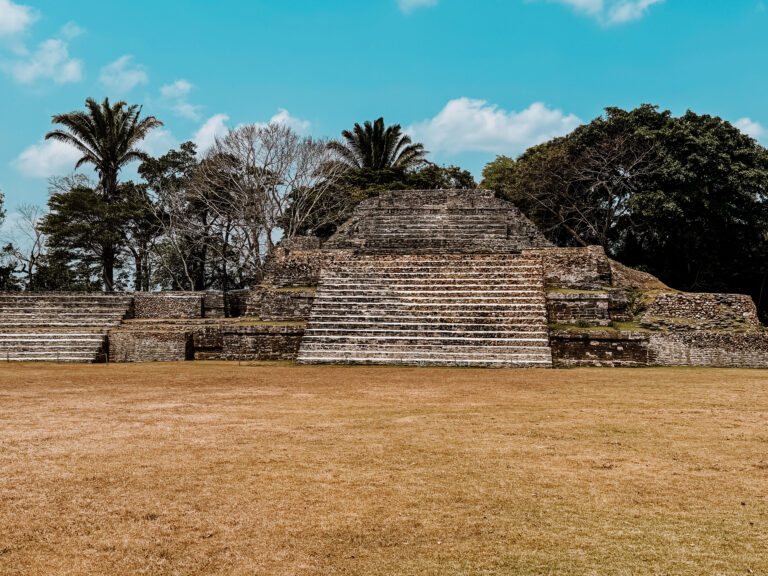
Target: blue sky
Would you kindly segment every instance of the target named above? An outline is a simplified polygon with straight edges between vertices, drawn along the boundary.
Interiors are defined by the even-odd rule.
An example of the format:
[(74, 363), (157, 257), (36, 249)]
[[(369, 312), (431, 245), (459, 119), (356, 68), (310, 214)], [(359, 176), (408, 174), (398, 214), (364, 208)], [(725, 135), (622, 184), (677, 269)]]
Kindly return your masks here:
[(465, 166), (478, 177), (484, 164), (498, 154), (517, 155), (530, 145), (564, 133), (600, 114), (605, 106), (633, 107), (649, 101), (679, 114), (688, 109), (721, 116), (768, 143), (768, 33), (768, 10), (759, 0), (273, 0), (161, 0), (118, 3), (90, 0), (0, 0), (0, 187), (10, 213), (21, 203), (45, 204), (48, 176), (72, 172), (73, 152), (42, 140), (53, 114), (82, 108), (85, 97), (123, 99), (139, 104), (166, 124), (145, 143), (149, 152), (159, 154), (181, 141), (195, 139), (205, 146), (217, 132), (241, 123), (281, 121), (316, 137), (334, 137), (354, 123), (383, 116), (388, 123), (400, 123), (427, 146), (434, 162)]

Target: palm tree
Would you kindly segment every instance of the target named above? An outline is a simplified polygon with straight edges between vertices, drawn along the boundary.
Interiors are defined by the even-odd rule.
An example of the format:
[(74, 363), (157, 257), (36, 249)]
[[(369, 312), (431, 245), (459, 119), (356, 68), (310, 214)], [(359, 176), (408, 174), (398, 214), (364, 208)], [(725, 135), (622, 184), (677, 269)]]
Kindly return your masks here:
[(424, 162), (427, 152), (421, 143), (414, 144), (409, 136), (402, 133), (401, 125), (397, 124), (385, 128), (384, 119), (380, 118), (374, 122), (366, 121), (363, 126), (356, 123), (352, 131), (344, 130), (342, 135), (345, 142), (332, 141), (328, 144), (329, 148), (337, 153), (341, 162), (354, 169), (364, 169), (381, 170), (393, 168), (411, 168)]
[[(46, 134), (45, 138), (57, 140), (71, 145), (81, 152), (82, 156), (76, 164), (75, 169), (87, 164), (93, 165), (99, 177), (99, 192), (107, 203), (116, 201), (118, 193), (118, 176), (121, 169), (130, 162), (148, 160), (148, 155), (137, 147), (149, 132), (163, 123), (153, 116), (141, 117), (141, 108), (137, 105), (128, 105), (123, 100), (110, 105), (108, 97), (100, 104), (89, 97), (86, 101), (86, 111), (74, 111), (53, 116), (52, 123), (62, 125), (65, 129), (57, 129)], [(114, 290), (114, 267), (118, 249), (112, 245), (104, 247), (102, 258), (102, 270), (105, 290), (110, 291)]]

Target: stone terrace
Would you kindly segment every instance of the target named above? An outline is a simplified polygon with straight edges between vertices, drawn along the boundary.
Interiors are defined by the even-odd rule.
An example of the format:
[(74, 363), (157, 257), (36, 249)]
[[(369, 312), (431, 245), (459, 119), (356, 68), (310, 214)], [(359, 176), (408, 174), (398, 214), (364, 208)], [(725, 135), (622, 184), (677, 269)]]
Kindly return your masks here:
[(118, 325), (131, 311), (132, 299), (131, 295), (41, 293), (37, 294), (0, 294), (0, 361), (38, 361), (93, 362), (105, 361), (106, 356), (106, 336), (109, 329)]
[(322, 270), (320, 284), (297, 361), (304, 363), (333, 363), (517, 367), (551, 366), (541, 255), (522, 255), (521, 251), (549, 247), (549, 243), (513, 204), (497, 199), (490, 190), (413, 190), (385, 192), (360, 204), (352, 217), (324, 247), (329, 252), (339, 251)]
[(445, 255), (394, 256), (361, 255), (338, 260), (324, 270), (316, 299), (298, 357), (299, 363), (332, 363), (517, 367), (547, 367), (552, 365), (547, 329), (546, 308), (539, 256)]
[(364, 201), (355, 211), (353, 216), (324, 247), (328, 249), (352, 249), (372, 253), (425, 254), (442, 253), (487, 254), (519, 252), (524, 249), (543, 248), (552, 246), (537, 229), (514, 205), (496, 198), (491, 190), (412, 190), (408, 191), (385, 191), (378, 197)]

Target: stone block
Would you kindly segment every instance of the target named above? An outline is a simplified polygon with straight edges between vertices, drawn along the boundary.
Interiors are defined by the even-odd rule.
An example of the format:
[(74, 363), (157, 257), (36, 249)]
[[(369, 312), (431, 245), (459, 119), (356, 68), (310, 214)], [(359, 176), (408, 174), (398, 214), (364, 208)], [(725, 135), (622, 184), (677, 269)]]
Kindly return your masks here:
[(199, 293), (166, 292), (158, 293), (137, 293), (134, 298), (134, 318), (139, 319), (162, 319), (201, 318), (203, 314), (203, 296)]
[(184, 331), (156, 330), (152, 331), (116, 330), (109, 333), (109, 356), (110, 362), (176, 362), (190, 360), (194, 358), (192, 333)]

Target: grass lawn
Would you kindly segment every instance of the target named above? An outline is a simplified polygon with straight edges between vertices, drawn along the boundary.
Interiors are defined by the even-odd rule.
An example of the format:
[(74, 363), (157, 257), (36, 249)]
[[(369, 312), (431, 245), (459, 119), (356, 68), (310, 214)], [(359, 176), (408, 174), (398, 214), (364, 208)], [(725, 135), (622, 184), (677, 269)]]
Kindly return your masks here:
[(0, 365), (0, 575), (146, 574), (293, 575), (504, 575), (768, 574), (768, 371), (712, 370), (628, 370), (506, 371), (191, 363), (162, 365)]

